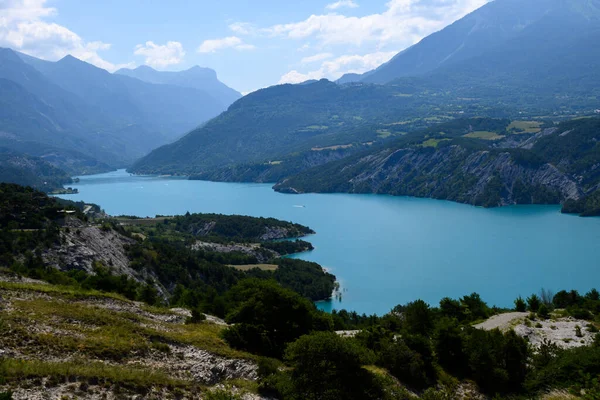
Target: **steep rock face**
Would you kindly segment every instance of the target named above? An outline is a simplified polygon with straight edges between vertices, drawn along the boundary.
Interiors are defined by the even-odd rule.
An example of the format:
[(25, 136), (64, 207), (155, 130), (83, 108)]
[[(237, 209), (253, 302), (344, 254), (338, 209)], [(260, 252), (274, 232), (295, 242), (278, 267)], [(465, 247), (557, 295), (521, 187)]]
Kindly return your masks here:
[(94, 263), (99, 262), (116, 275), (124, 275), (140, 283), (145, 283), (148, 278), (153, 279), (160, 296), (164, 299), (168, 298), (167, 291), (154, 276), (146, 271), (136, 271), (130, 267), (130, 261), (127, 255), (126, 246), (134, 244), (135, 240), (128, 238), (113, 230), (104, 230), (96, 226), (89, 226), (76, 219), (68, 219), (67, 224), (68, 229), (61, 230), (61, 244), (53, 247), (42, 254), (42, 258), (47, 265), (63, 271), (82, 270), (89, 274), (95, 275)]
[(393, 151), (386, 150), (357, 159), (355, 162), (347, 164), (338, 172), (338, 178), (326, 190), (293, 177), (276, 185), (275, 189), (282, 192), (295, 193), (310, 191), (346, 192), (353, 193), (380, 193), (444, 199), (477, 205), (494, 206), (514, 204), (551, 203), (572, 199), (577, 199), (583, 194), (576, 181), (549, 163), (536, 166), (525, 165), (514, 158), (509, 152), (495, 151), (470, 151), (459, 145), (452, 145), (440, 149), (408, 148)]

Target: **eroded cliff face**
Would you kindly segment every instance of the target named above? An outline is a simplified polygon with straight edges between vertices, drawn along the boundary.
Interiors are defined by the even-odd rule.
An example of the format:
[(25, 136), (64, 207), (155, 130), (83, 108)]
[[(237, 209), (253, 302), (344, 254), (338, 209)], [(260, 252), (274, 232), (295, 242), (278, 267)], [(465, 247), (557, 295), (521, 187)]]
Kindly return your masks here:
[(387, 149), (358, 158), (318, 175), (312, 180), (302, 175), (291, 177), (275, 185), (275, 190), (288, 193), (323, 192), (374, 193), (423, 197), (449, 200), (488, 207), (518, 204), (558, 204), (570, 199), (576, 200), (585, 195), (577, 177), (566, 174), (559, 166), (521, 157), (518, 150), (530, 148), (537, 140), (555, 132), (550, 128), (536, 135), (525, 136), (520, 140), (514, 137), (487, 149), (474, 150), (461, 145), (440, 146), (436, 148), (412, 147), (397, 149)]
[(111, 229), (105, 230), (95, 225), (86, 224), (75, 218), (68, 218), (61, 232), (61, 243), (52, 247), (42, 254), (42, 258), (48, 266), (64, 271), (79, 270), (95, 275), (95, 263), (100, 262), (104, 267), (109, 269), (114, 275), (124, 275), (140, 283), (144, 283), (149, 279), (154, 282), (160, 296), (164, 299), (168, 299), (168, 292), (159, 282), (157, 278), (146, 270), (137, 271), (131, 268), (126, 247), (135, 244), (135, 240), (127, 237)]

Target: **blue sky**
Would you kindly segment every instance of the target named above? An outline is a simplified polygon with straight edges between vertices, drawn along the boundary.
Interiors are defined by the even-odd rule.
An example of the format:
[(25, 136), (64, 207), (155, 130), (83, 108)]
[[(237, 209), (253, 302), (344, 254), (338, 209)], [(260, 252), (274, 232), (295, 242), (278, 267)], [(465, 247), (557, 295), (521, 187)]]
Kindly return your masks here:
[(223, 82), (244, 93), (278, 83), (292, 83), (321, 78), (336, 79), (346, 72), (365, 72), (390, 59), (393, 55), (486, 3), (489, 0), (305, 0), (301, 1), (265, 0), (224, 0), (218, 1), (184, 0), (0, 0), (0, 46), (9, 47), (44, 59), (58, 60), (68, 53), (110, 71), (123, 67), (149, 65), (160, 70), (181, 70), (197, 65), (214, 68)]

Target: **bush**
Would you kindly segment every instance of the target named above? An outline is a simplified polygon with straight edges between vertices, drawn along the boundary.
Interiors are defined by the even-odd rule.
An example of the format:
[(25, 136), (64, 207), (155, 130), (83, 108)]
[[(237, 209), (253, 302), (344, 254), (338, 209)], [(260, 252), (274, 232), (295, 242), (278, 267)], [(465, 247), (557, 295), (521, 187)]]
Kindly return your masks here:
[(211, 391), (207, 392), (204, 398), (207, 400), (242, 400), (241, 396), (230, 393), (223, 390), (218, 390), (216, 391)]
[(576, 307), (572, 307), (574, 308), (568, 308), (567, 310), (570, 315), (574, 318), (576, 319), (589, 320), (593, 319), (593, 315), (589, 312), (591, 311), (582, 308)]
[(542, 319), (547, 319), (550, 317), (550, 313), (546, 305), (545, 304), (541, 304), (538, 309), (537, 315)]
[(186, 324), (196, 324), (206, 320), (206, 315), (203, 313), (201, 311), (198, 307), (191, 309), (191, 317), (190, 317), (186, 320)]

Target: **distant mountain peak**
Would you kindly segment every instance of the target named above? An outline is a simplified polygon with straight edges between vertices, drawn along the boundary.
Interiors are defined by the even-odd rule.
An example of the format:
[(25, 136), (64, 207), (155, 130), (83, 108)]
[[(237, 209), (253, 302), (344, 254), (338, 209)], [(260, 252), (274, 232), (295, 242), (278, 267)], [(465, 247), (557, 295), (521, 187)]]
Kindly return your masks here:
[(58, 61), (56, 62), (60, 63), (64, 63), (71, 62), (69, 63), (78, 62), (85, 62), (75, 57), (70, 54), (68, 54)]
[(143, 66), (133, 69), (120, 69), (114, 73), (118, 75), (123, 75), (150, 83), (159, 84), (166, 84), (192, 88), (201, 90), (209, 94), (219, 101), (225, 107), (227, 107), (237, 100), (242, 97), (240, 93), (228, 87), (219, 80), (216, 71), (210, 68), (202, 67), (196, 65), (186, 70), (180, 71), (158, 71), (148, 66)]

